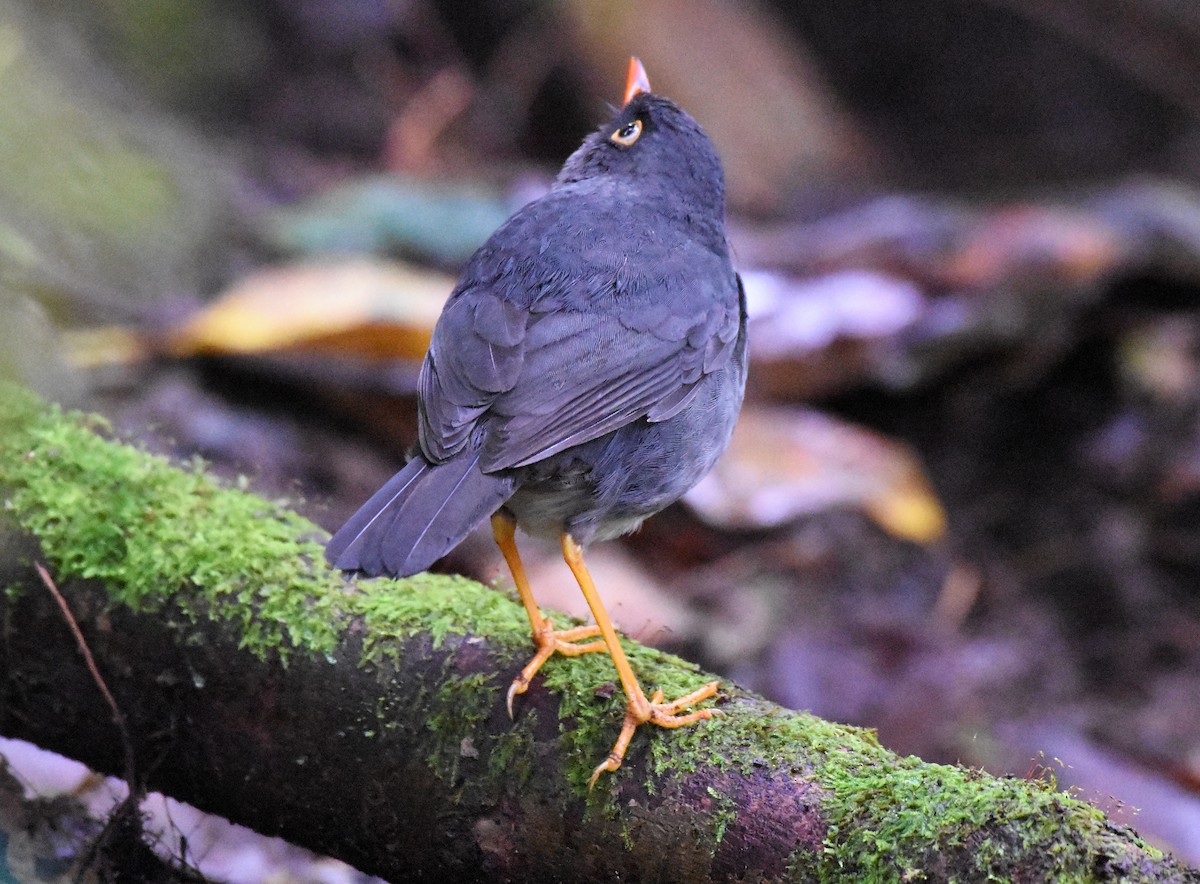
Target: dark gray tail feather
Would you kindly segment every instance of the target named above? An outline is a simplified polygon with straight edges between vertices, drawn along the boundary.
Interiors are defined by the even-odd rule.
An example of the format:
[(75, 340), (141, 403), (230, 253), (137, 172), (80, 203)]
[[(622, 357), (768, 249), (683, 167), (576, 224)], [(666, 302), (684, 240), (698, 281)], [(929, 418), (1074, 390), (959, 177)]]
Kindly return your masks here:
[(370, 576), (383, 575), (402, 577), (422, 572), (457, 545), (476, 526), (493, 513), (517, 490), (515, 480), (509, 475), (488, 475), (479, 468), (480, 453), (469, 451), (442, 464), (433, 465), (417, 455), (361, 507), (331, 539), (326, 548), (326, 559), (335, 567), (349, 571), (361, 571)]

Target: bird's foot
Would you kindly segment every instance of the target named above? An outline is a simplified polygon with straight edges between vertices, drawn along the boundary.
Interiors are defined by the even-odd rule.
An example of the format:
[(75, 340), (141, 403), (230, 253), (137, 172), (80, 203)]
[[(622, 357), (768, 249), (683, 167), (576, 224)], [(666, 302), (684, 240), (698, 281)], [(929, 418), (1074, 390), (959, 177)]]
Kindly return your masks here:
[(599, 627), (593, 624), (560, 631), (554, 630), (551, 619), (545, 618), (533, 636), (538, 649), (536, 654), (515, 678), (508, 689), (506, 701), (509, 715), (513, 717), (513, 698), (526, 691), (533, 677), (553, 654), (558, 653), (571, 657), (606, 650), (606, 646), (602, 640), (578, 643), (581, 639), (593, 639), (600, 635)]
[(684, 710), (715, 695), (719, 686), (719, 681), (713, 681), (694, 691), (673, 701), (664, 702), (664, 693), (658, 689), (648, 701), (639, 688), (636, 695), (629, 700), (621, 731), (612, 750), (600, 765), (596, 767), (587, 785), (592, 788), (602, 773), (618, 769), (621, 765), (629, 744), (637, 727), (646, 722), (667, 728), (677, 728), (687, 726), (702, 720), (724, 715), (721, 710), (708, 708), (680, 714)]

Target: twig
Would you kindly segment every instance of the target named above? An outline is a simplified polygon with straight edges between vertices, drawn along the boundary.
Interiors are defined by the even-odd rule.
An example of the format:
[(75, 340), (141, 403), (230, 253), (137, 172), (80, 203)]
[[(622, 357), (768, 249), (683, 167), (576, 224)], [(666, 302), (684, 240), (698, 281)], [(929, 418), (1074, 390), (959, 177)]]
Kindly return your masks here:
[(39, 562), (34, 562), (35, 567), (42, 581), (56, 601), (84, 659), (87, 669), (109, 706), (113, 721), (119, 732), (125, 755), (125, 777), (129, 785), (130, 796), (141, 795), (143, 791), (137, 768), (136, 755), (125, 717), (98, 669), (90, 649), (67, 603), (45, 567)]

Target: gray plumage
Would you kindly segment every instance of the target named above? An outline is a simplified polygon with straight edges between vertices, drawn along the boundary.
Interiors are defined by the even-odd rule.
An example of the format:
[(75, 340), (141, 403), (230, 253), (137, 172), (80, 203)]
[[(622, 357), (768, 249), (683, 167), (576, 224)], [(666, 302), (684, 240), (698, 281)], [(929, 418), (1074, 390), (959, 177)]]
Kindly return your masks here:
[[(555, 537), (567, 531), (581, 544), (623, 534), (682, 495), (708, 471), (728, 442), (741, 403), (746, 372), (745, 304), (725, 239), (723, 175), (713, 145), (693, 119), (667, 99), (643, 92), (571, 155), (550, 192), (517, 212), (470, 259), (435, 328), (419, 381), (419, 441), (412, 460), (340, 529), (327, 546), (328, 560), (341, 569), (404, 576), (426, 569), (502, 505), (528, 533)], [(636, 119), (643, 125), (641, 136), (626, 148), (608, 137)]]

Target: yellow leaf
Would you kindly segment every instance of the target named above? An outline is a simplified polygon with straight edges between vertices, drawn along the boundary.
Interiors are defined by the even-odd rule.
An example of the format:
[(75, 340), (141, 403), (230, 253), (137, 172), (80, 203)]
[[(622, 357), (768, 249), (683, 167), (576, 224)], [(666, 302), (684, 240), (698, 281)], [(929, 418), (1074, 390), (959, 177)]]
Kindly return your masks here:
[(712, 472), (688, 494), (686, 501), (707, 521), (724, 527), (761, 529), (779, 526), (801, 516), (839, 507), (857, 508), (894, 536), (925, 544), (940, 538), (945, 529), (945, 516), (916, 455), (906, 446), (876, 433), (811, 410), (750, 405), (743, 410), (729, 447)]
[(284, 351), (332, 352), (376, 358), (421, 358), (427, 349), (432, 329), (454, 283), (452, 277), (394, 262), (360, 259), (334, 263), (308, 263), (261, 270), (241, 281), (205, 309), (166, 336), (166, 349), (174, 355), (266, 353)]

